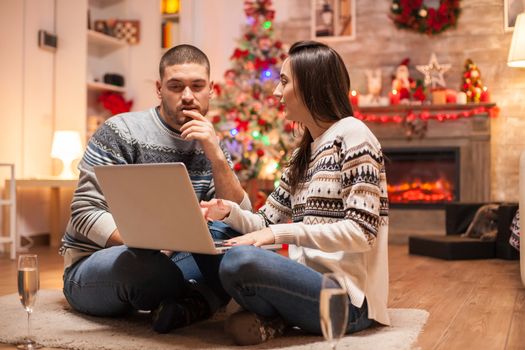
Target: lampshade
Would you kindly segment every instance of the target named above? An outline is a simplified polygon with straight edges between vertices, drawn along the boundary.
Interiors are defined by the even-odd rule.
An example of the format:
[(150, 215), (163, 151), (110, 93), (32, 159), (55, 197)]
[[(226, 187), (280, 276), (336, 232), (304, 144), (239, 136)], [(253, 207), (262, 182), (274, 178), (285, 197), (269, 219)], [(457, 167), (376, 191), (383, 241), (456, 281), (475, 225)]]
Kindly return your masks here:
[(516, 20), (510, 48), (508, 58), (508, 66), (513, 67), (525, 67), (525, 12), (518, 15)]
[(79, 158), (82, 154), (82, 144), (79, 132), (75, 131), (55, 131), (52, 144), (51, 157), (60, 159), (63, 163), (63, 169), (59, 177), (64, 178), (73, 178), (75, 177), (71, 169), (71, 164), (74, 159)]

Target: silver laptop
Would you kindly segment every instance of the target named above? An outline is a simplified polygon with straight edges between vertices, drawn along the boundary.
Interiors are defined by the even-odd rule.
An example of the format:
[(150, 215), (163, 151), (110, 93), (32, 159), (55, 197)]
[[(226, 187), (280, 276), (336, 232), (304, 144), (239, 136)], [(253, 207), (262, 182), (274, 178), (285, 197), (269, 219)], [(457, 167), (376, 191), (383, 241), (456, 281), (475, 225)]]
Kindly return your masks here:
[[(124, 243), (130, 247), (165, 250), (182, 251), (207, 254), (221, 254), (232, 247), (222, 246), (222, 242), (214, 241), (209, 231), (207, 223), (201, 212), (199, 204), (186, 168), (183, 163), (166, 163), (164, 164), (143, 164), (99, 166), (94, 167), (95, 173)], [(281, 249), (281, 244), (262, 246), (266, 249)]]

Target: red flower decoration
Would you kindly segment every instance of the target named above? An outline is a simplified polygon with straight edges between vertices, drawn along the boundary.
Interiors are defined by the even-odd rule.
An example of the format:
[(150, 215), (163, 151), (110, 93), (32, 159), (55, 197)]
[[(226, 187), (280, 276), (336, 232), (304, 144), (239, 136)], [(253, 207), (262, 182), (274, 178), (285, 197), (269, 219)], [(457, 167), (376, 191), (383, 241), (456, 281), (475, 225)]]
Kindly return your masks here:
[(264, 150), (260, 149), (259, 148), (256, 152), (258, 157), (263, 157), (265, 153)]
[(114, 92), (103, 92), (98, 96), (98, 101), (102, 103), (103, 107), (109, 111), (113, 115), (128, 112), (130, 111), (133, 104), (133, 100), (126, 101), (122, 95), (122, 94)]

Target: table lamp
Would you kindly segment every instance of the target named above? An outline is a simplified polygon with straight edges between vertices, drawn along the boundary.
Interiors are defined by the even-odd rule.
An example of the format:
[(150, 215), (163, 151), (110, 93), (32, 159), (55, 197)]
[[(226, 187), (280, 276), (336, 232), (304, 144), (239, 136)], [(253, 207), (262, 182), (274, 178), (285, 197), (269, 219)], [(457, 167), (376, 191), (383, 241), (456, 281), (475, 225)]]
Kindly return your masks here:
[(72, 170), (71, 166), (73, 161), (82, 155), (82, 145), (79, 132), (75, 131), (55, 131), (52, 144), (51, 157), (60, 159), (63, 164), (63, 168), (59, 178), (66, 179), (71, 179), (76, 177)]
[(525, 11), (517, 16), (516, 20), (513, 34), (507, 62), (509, 67), (525, 68)]

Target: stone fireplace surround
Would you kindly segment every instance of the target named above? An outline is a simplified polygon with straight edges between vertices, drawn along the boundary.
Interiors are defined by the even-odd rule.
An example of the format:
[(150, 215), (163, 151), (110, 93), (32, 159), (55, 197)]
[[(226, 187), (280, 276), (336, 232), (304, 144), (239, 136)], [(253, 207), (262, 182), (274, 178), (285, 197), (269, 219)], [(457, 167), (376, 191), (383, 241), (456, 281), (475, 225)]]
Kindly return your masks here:
[[(424, 120), (417, 120), (412, 124), (365, 122), (376, 136), (384, 149), (445, 148), (455, 147), (459, 149), (460, 172), (459, 179), (460, 184), (459, 202), (485, 202), (490, 200), (490, 119), (488, 111), (465, 118), (460, 118), (441, 122), (435, 119)], [(410, 235), (445, 235), (445, 212), (443, 208), (428, 206), (415, 207), (411, 205), (404, 208), (398, 205), (390, 210), (390, 241), (396, 243), (405, 243)], [(417, 113), (425, 111), (431, 114), (440, 113), (459, 113), (481, 107), (490, 108), (495, 104), (469, 104), (465, 105), (398, 106), (360, 108), (359, 112), (364, 115), (401, 115), (404, 119), (409, 112)]]

